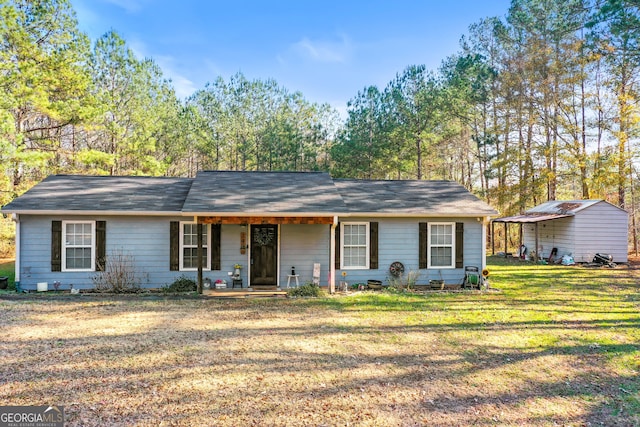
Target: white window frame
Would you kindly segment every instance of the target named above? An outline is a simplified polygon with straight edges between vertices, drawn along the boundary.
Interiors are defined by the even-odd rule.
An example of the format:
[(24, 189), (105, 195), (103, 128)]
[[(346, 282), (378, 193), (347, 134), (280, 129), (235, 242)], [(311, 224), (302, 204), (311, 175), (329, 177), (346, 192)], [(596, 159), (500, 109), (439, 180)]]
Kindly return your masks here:
[[(184, 248), (197, 248), (197, 243), (194, 245), (184, 245), (184, 225), (189, 224), (193, 225), (197, 225), (197, 223), (193, 221), (180, 221), (179, 238), (179, 261), (180, 271), (197, 271), (197, 267), (193, 268), (184, 268)], [(206, 241), (203, 241), (203, 248), (207, 248), (207, 258), (203, 266), (203, 271), (210, 271), (211, 261), (211, 227), (207, 224), (203, 224), (206, 230), (207, 237)]]
[[(95, 231), (96, 225), (96, 221), (69, 220), (65, 221), (62, 221), (62, 228), (61, 269), (62, 271), (77, 272), (82, 272), (95, 271), (96, 238)], [(91, 243), (90, 247), (91, 251), (91, 267), (87, 269), (85, 268), (67, 268), (67, 248), (85, 248), (88, 246), (83, 246), (67, 245), (67, 224), (91, 224)]]
[[(456, 222), (428, 222), (427, 225), (427, 232), (428, 236), (427, 241), (427, 250), (428, 268), (439, 269), (451, 269), (455, 268), (456, 258), (455, 248), (456, 248)], [(432, 237), (432, 226), (436, 226), (438, 225), (445, 225), (451, 227), (451, 244), (440, 244), (436, 245), (431, 243)], [(432, 247), (451, 247), (451, 264), (444, 266), (436, 266), (432, 265)]]
[[(340, 222), (340, 243), (341, 247), (340, 254), (340, 263), (341, 269), (346, 270), (350, 270), (369, 269), (370, 263), (370, 222)], [(344, 229), (346, 225), (351, 226), (365, 226), (366, 242), (365, 254), (366, 260), (365, 265), (351, 266), (345, 266), (344, 258), (345, 254), (345, 244)], [(349, 245), (352, 246), (360, 246), (358, 245)]]

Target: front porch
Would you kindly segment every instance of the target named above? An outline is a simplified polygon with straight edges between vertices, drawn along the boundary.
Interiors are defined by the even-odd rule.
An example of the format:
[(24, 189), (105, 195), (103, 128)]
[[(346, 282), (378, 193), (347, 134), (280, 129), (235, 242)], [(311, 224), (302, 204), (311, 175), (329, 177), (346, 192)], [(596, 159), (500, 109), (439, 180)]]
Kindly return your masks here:
[[(195, 231), (197, 272), (196, 282), (201, 293), (212, 296), (223, 297), (235, 297), (276, 296), (280, 292), (285, 295), (288, 287), (310, 282), (315, 277), (325, 279), (330, 290), (334, 284), (335, 270), (334, 261), (335, 232), (338, 217), (313, 215), (269, 216), (227, 216), (195, 215), (194, 222), (197, 226)], [(205, 279), (208, 283), (224, 281), (232, 282), (228, 289), (207, 289), (203, 286)], [(314, 276), (313, 265), (321, 265), (321, 270)], [(211, 245), (211, 251), (205, 251), (204, 245)], [(214, 237), (207, 240), (209, 230)], [(234, 289), (237, 284), (242, 289)], [(230, 277), (224, 277), (226, 272)], [(235, 271), (232, 277), (231, 270)]]

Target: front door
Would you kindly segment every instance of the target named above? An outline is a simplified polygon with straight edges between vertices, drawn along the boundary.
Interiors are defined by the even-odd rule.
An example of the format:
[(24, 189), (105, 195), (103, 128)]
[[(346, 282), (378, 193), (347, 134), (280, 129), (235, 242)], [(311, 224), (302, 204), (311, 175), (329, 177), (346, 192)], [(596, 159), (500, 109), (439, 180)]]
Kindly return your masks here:
[(277, 225), (251, 225), (251, 270), (250, 285), (268, 285), (277, 286), (277, 250), (278, 246), (277, 237)]

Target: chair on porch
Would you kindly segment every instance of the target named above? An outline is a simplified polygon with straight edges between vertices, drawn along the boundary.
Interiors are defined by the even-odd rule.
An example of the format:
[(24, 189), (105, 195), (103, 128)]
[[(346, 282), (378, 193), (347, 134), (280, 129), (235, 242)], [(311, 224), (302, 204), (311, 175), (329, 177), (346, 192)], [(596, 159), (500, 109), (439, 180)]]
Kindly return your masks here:
[(320, 274), (321, 264), (319, 263), (314, 263), (313, 266), (313, 270), (312, 283), (319, 287), (320, 284)]

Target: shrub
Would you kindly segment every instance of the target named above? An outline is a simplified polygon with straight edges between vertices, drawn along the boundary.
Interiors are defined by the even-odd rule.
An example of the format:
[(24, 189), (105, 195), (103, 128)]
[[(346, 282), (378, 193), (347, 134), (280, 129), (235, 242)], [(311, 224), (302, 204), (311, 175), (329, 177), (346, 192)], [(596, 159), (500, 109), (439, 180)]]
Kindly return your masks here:
[(196, 281), (184, 275), (180, 275), (174, 282), (169, 285), (163, 287), (162, 290), (165, 292), (177, 293), (182, 292), (194, 292), (197, 290), (197, 286)]
[(412, 271), (407, 272), (406, 276), (394, 277), (390, 277), (388, 280), (389, 285), (388, 289), (391, 290), (400, 291), (406, 289), (408, 290), (415, 286), (420, 275), (420, 271)]
[(98, 292), (127, 293), (135, 293), (140, 291), (140, 279), (137, 274), (134, 257), (131, 255), (121, 250), (115, 250), (106, 256), (104, 271), (96, 273), (92, 278), (95, 288)]
[(307, 283), (296, 288), (290, 289), (287, 293), (288, 296), (293, 297), (318, 297), (322, 295), (322, 292), (319, 286), (312, 283)]

